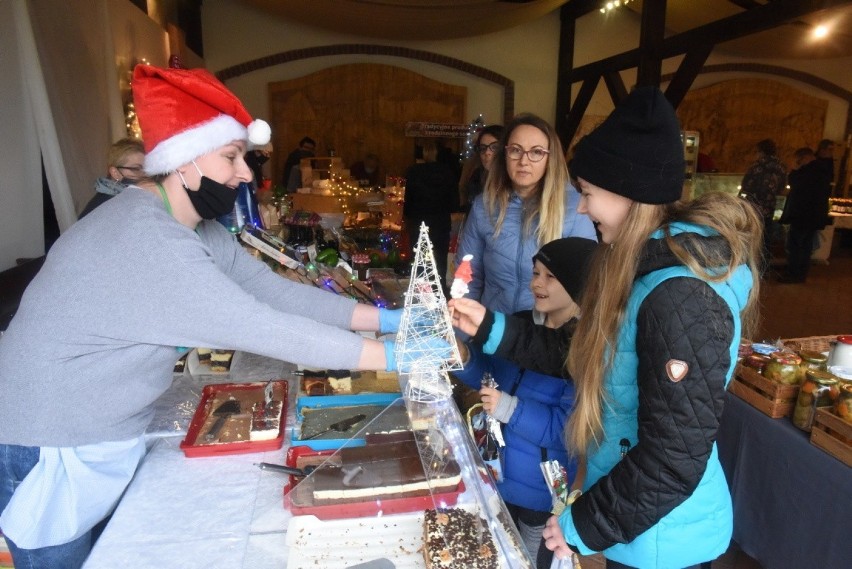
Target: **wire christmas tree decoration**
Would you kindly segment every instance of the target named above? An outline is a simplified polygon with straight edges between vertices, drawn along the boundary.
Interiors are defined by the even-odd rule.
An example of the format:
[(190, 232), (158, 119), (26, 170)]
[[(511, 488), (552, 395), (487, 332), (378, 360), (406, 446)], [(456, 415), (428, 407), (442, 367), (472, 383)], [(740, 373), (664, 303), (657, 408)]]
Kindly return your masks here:
[(425, 223), (421, 223), (419, 236), (412, 265), (409, 286), (405, 296), (404, 309), (396, 341), (396, 361), (409, 363), (409, 395), (414, 388), (419, 392), (418, 398), (448, 397), (452, 390), (446, 372), (463, 369), (451, 322), (451, 318), (437, 272), (431, 243)]

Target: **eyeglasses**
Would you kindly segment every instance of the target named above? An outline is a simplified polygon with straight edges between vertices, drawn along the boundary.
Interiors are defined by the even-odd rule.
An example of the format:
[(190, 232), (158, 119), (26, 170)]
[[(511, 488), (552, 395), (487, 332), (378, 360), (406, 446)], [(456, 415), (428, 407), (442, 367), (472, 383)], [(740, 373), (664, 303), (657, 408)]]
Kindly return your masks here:
[(143, 172), (143, 167), (141, 166), (116, 166), (116, 169), (121, 170), (128, 170), (134, 173), (135, 174)]
[(493, 154), (497, 153), (499, 149), (499, 142), (494, 142), (487, 145), (483, 144), (478, 146), (477, 150), (480, 154), (484, 154), (489, 151)]
[(538, 162), (544, 159), (549, 154), (549, 150), (537, 147), (525, 151), (520, 145), (510, 145), (505, 147), (507, 157), (512, 160), (519, 160), (526, 154), (531, 162)]

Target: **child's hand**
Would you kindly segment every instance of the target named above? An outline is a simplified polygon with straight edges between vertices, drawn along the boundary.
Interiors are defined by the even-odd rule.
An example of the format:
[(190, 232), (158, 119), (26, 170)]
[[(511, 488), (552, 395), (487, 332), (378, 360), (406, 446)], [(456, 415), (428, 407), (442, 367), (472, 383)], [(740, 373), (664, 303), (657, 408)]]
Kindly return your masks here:
[(463, 298), (449, 300), (448, 305), (452, 310), (452, 323), (454, 327), (471, 336), (475, 336), (486, 314), (486, 308), (481, 304), (475, 300)]
[(493, 415), (501, 397), (502, 393), (500, 390), (489, 387), (482, 387), (479, 391), (481, 398), (483, 408), (489, 415)]
[(555, 557), (559, 559), (570, 558), (573, 552), (568, 546), (563, 535), (556, 516), (552, 516), (548, 520), (542, 534), (545, 546), (550, 550), (554, 552)]

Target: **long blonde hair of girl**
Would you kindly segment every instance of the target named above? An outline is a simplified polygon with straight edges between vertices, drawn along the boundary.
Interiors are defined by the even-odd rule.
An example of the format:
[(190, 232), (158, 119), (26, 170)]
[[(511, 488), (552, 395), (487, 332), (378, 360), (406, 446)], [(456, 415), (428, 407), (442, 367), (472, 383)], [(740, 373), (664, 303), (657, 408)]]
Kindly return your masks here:
[(535, 192), (527, 201), (523, 223), (523, 235), (529, 235), (536, 219), (538, 223), (535, 233), (539, 246), (562, 237), (565, 208), (565, 191), (568, 180), (567, 166), (561, 144), (554, 128), (546, 121), (535, 115), (523, 112), (512, 119), (500, 140), (500, 149), (493, 158), (483, 193), (483, 197), (486, 211), (491, 219), (495, 219), (494, 230), (494, 237), (498, 237), (503, 224), (512, 192), (512, 182), (508, 174), (505, 149), (512, 132), (521, 125), (528, 125), (537, 128), (547, 136), (549, 153), (545, 172)]
[[(747, 264), (751, 270), (753, 282), (748, 302), (740, 316), (743, 336), (750, 337), (758, 328), (759, 266), (762, 223), (752, 205), (737, 197), (719, 192), (706, 193), (692, 202), (677, 202), (666, 205), (651, 205), (634, 202), (617, 237), (610, 247), (601, 247), (593, 261), (585, 289), (589, 294), (583, 295), (580, 320), (568, 354), (567, 366), (576, 386), (575, 406), (566, 428), (566, 444), (573, 454), (585, 455), (593, 444), (598, 444), (603, 433), (602, 409), (607, 404), (604, 381), (612, 366), (618, 334), (643, 251), (651, 234), (659, 228), (663, 228), (667, 244), (679, 260), (698, 276), (709, 281), (724, 282), (739, 265)], [(668, 233), (668, 224), (677, 221), (689, 222), (714, 228), (729, 245), (730, 256), (715, 249), (701, 247), (701, 236), (685, 237), (689, 240), (676, 242)]]

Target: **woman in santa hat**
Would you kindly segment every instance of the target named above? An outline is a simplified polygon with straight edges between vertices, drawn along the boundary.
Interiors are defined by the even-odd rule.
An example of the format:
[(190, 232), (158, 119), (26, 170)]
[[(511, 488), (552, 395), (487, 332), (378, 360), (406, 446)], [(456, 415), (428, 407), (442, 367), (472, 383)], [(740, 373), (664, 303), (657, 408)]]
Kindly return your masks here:
[(271, 136), (267, 123), (252, 120), (239, 100), (206, 70), (167, 69), (138, 65), (131, 85), (145, 145), (145, 180), (131, 186), (69, 229), (52, 248), (42, 269), (30, 285), (0, 345), (0, 523), (17, 567), (75, 568), (81, 566), (91, 548), (93, 528), (110, 514), (145, 452), (144, 432), (154, 412), (153, 402), (171, 386), (173, 365), (185, 345), (242, 350), (313, 367), (344, 369), (394, 369), (393, 346), (365, 338), (349, 330), (392, 332), (399, 326), (399, 311), (381, 310), (281, 278), (246, 252), (215, 218), (233, 210), (239, 183), (251, 181), (251, 171), (243, 159), (249, 145), (264, 146)]

